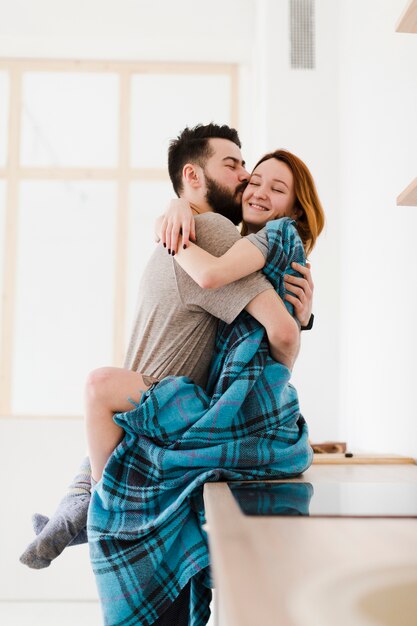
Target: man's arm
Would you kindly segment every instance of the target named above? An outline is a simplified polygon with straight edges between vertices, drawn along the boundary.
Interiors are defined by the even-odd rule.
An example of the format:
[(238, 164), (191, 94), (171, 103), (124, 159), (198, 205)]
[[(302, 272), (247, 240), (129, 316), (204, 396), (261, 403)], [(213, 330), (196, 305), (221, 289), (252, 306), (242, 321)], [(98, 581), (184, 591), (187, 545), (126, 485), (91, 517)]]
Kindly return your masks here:
[(282, 301), (276, 292), (272, 289), (268, 289), (259, 294), (248, 303), (245, 310), (257, 320), (261, 324), (265, 327), (268, 339), (270, 345), (271, 355), (275, 360), (286, 365), (291, 371), (294, 364), (300, 348), (300, 335), (297, 323), (288, 312)]

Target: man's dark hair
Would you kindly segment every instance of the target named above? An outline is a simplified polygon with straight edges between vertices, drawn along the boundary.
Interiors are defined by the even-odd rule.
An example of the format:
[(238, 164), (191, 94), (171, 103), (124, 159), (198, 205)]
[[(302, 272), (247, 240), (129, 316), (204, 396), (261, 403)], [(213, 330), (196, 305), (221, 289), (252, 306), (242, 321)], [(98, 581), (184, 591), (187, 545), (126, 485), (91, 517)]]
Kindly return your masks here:
[(170, 142), (168, 153), (168, 168), (169, 174), (175, 193), (179, 196), (183, 190), (182, 175), (183, 166), (187, 163), (194, 163), (204, 168), (207, 161), (213, 153), (209, 143), (209, 139), (214, 138), (219, 138), (231, 141), (241, 148), (241, 143), (237, 131), (229, 126), (210, 123), (207, 125), (198, 125), (192, 128), (186, 127), (178, 136), (178, 137)]

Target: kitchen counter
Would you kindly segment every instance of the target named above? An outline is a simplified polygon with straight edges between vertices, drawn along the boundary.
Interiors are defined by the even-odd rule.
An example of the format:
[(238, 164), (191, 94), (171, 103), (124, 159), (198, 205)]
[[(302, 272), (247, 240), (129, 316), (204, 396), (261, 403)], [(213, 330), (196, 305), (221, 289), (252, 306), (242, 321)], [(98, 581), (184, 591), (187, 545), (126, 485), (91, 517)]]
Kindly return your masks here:
[[(226, 483), (207, 483), (204, 490), (207, 525), (217, 605), (217, 625), (222, 626), (344, 626), (366, 626), (370, 624), (409, 626), (417, 624), (417, 518), (373, 518), (248, 516), (243, 514)], [(334, 464), (316, 463), (293, 482), (366, 482), (417, 483), (417, 465), (410, 458), (407, 462), (396, 456), (384, 463), (379, 456), (360, 464), (360, 455)]]

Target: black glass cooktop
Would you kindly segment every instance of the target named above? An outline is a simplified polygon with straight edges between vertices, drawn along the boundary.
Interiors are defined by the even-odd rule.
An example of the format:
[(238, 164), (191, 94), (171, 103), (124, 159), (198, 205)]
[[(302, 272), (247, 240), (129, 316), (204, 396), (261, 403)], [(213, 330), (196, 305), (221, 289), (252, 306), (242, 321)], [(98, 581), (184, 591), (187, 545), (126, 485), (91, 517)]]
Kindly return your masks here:
[(317, 482), (312, 483), (288, 481), (279, 483), (269, 482), (238, 482), (228, 483), (232, 493), (244, 514), (254, 516), (312, 516), (335, 517), (417, 517), (417, 484), (408, 483), (358, 482), (331, 483)]

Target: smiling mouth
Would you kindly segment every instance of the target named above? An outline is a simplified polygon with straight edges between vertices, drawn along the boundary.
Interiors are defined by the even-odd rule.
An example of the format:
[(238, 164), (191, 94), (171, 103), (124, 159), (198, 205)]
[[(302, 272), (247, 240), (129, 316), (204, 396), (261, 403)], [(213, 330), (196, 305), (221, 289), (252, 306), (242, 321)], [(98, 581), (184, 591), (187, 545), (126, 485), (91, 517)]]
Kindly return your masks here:
[(263, 212), (267, 212), (269, 209), (259, 204), (250, 202), (249, 204), (250, 208), (251, 208), (257, 211)]

